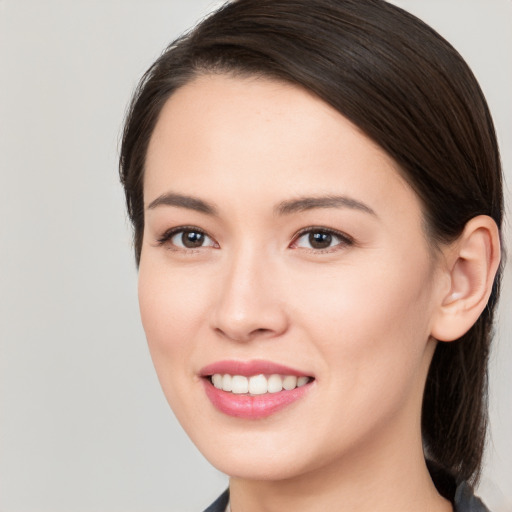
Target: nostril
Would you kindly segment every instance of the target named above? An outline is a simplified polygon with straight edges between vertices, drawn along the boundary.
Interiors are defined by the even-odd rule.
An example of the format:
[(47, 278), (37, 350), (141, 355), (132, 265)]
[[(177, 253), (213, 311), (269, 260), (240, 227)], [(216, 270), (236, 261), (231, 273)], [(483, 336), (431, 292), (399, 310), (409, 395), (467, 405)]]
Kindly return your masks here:
[(255, 330), (250, 334), (264, 334), (272, 331), (269, 330), (271, 329), (259, 328)]
[(217, 334), (223, 337), (231, 339), (231, 340), (245, 342), (250, 341), (256, 338), (268, 336), (269, 337), (273, 335), (274, 331), (271, 329), (264, 328), (260, 328), (254, 329), (248, 332), (244, 332), (240, 330), (234, 329), (233, 330), (216, 327), (214, 330)]

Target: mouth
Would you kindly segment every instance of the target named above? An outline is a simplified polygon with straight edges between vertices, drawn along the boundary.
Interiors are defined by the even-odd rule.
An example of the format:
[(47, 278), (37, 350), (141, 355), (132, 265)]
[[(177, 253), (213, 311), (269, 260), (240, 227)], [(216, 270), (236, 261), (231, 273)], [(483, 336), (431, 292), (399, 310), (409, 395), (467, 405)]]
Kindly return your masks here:
[(304, 386), (313, 380), (312, 377), (304, 376), (286, 375), (274, 374), (270, 375), (260, 374), (251, 376), (224, 374), (216, 373), (208, 377), (213, 386), (220, 390), (234, 394), (245, 394), (251, 396), (278, 393), (284, 391), (290, 391), (296, 388)]
[(258, 419), (267, 417), (290, 405), (305, 396), (315, 381), (314, 377), (284, 366), (264, 361), (238, 362), (234, 361), (224, 361), (204, 367), (201, 374), (206, 394), (216, 409), (225, 414), (234, 417), (248, 419)]

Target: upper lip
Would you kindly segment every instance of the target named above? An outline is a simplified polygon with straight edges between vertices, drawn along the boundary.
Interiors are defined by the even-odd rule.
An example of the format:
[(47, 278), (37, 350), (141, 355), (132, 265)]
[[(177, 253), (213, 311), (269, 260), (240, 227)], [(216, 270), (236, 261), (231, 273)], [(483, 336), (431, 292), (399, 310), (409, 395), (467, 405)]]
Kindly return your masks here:
[(312, 376), (302, 371), (280, 364), (269, 361), (261, 360), (242, 361), (230, 360), (222, 360), (207, 365), (200, 370), (200, 377), (206, 377), (215, 374), (225, 374), (247, 376), (262, 374), (272, 375), (273, 374), (301, 376)]

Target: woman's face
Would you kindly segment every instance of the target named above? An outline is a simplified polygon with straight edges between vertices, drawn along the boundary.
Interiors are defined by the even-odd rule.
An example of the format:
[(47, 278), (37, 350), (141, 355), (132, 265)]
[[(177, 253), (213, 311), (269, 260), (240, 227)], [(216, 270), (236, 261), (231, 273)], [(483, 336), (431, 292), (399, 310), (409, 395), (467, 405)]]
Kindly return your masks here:
[(143, 324), (158, 377), (173, 411), (193, 441), (212, 463), (227, 474), (246, 478), (280, 479), (331, 466), (390, 456), (420, 442), (420, 410), (424, 383), (434, 347), (430, 334), (443, 281), (424, 235), (419, 199), (398, 173), (394, 161), (333, 108), (298, 87), (269, 80), (206, 75), (179, 89), (165, 104), (148, 148), (144, 186), (145, 226), (139, 277), (139, 297)]

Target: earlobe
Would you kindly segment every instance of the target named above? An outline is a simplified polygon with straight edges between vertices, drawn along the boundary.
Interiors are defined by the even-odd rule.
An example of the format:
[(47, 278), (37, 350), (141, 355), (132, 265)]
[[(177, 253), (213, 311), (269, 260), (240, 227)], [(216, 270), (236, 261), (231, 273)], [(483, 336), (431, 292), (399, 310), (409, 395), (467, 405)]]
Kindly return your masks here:
[(466, 225), (460, 237), (449, 246), (445, 253), (450, 285), (448, 291), (444, 291), (436, 314), (433, 320), (431, 335), (439, 341), (453, 341), (465, 334), (475, 323), (487, 304), (492, 289), (494, 278), (500, 263), (500, 241), (498, 228), (493, 219), (487, 216), (482, 215), (473, 218)]

